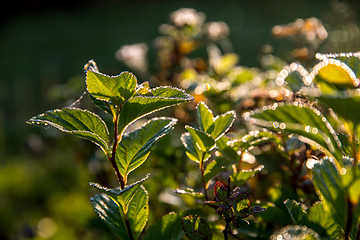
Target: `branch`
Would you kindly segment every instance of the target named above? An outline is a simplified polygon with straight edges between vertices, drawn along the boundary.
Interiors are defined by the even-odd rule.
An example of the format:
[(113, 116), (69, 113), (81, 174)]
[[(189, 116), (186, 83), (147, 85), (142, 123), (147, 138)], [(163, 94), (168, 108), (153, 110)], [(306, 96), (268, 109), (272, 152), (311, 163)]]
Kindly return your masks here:
[(123, 189), (125, 188), (125, 181), (118, 168), (115, 160), (116, 156), (116, 151), (118, 144), (119, 137), (118, 134), (118, 125), (119, 119), (120, 113), (119, 115), (120, 109), (119, 111), (114, 119), (114, 141), (112, 151), (112, 155), (110, 159), (110, 161), (117, 177), (120, 185), (120, 188)]
[(204, 175), (204, 165), (203, 161), (205, 157), (206, 152), (203, 152), (202, 158), (199, 164), (199, 167), (201, 172), (203, 185), (204, 189), (204, 193), (206, 201), (208, 201), (208, 198), (206, 185)]

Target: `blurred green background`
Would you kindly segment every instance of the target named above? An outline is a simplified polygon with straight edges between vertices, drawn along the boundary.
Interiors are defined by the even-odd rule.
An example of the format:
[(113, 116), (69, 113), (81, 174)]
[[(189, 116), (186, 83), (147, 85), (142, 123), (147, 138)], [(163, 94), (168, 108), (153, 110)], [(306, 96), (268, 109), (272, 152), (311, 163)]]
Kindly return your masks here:
[[(170, 13), (182, 7), (193, 8), (206, 14), (207, 21), (223, 21), (229, 24), (231, 41), (235, 52), (241, 56), (240, 65), (256, 68), (259, 64), (258, 57), (264, 44), (273, 45), (273, 54), (285, 60), (290, 60), (289, 53), (294, 47), (292, 43), (286, 39), (275, 39), (271, 34), (272, 26), (292, 22), (298, 18), (318, 17), (328, 30), (344, 30), (349, 22), (359, 24), (358, 11), (360, 5), (358, 1), (341, 2), (324, 0), (272, 1), (267, 0), (247, 1), (214, 1), (210, 0), (186, 1), (60, 1), (12, 1), (7, 8), (3, 4), (0, 27), (0, 221), (0, 239), (111, 239), (115, 237), (94, 214), (89, 199), (96, 191), (88, 186), (89, 181), (99, 182), (110, 187), (116, 186), (110, 167), (95, 146), (89, 142), (51, 130), (45, 130), (28, 125), (24, 122), (29, 118), (47, 110), (68, 106), (83, 94), (85, 87), (83, 67), (91, 58), (97, 62), (100, 71), (110, 75), (116, 75), (129, 68), (115, 59), (114, 55), (121, 45), (144, 42), (149, 46), (148, 58), (150, 70), (156, 66), (150, 65), (156, 58), (156, 52), (151, 46), (154, 39), (159, 35), (158, 28), (160, 24), (168, 22)], [(176, 172), (167, 161), (166, 155), (174, 155), (171, 151), (156, 155), (157, 162), (150, 166), (156, 170), (153, 180), (145, 185), (150, 194), (150, 203), (160, 203), (162, 194), (167, 194), (166, 187), (176, 186), (176, 178), (171, 176), (161, 185), (156, 183), (157, 172)], [(359, 41), (349, 42), (345, 39), (329, 36), (331, 49), (321, 49), (325, 51), (359, 51), (360, 45)], [(165, 207), (153, 204), (149, 224), (153, 223), (158, 217), (177, 208), (168, 203), (163, 203)], [(144, 172), (139, 172), (138, 176), (143, 176)], [(179, 145), (178, 140), (172, 144)], [(344, 20), (343, 15), (349, 16)], [(183, 152), (177, 154), (181, 157)]]

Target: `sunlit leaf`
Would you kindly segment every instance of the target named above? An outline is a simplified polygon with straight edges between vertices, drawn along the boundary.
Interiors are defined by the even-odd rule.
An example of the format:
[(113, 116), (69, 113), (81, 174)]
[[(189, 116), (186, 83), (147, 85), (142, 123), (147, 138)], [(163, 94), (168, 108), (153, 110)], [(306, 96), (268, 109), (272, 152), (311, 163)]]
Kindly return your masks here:
[(318, 233), (321, 237), (335, 239), (341, 239), (343, 234), (343, 232), (341, 228), (335, 221), (328, 210), (324, 210), (326, 208), (323, 203), (316, 203), (307, 211), (307, 215), (308, 219), (310, 225), (309, 226)]
[(148, 195), (145, 189), (141, 187), (130, 202), (127, 214), (124, 213), (120, 203), (116, 202), (116, 200), (112, 198), (105, 194), (98, 194), (91, 198), (91, 202), (95, 212), (117, 236), (121, 239), (127, 240), (131, 239), (128, 234), (128, 230), (126, 226), (125, 219), (129, 219), (129, 225), (133, 236), (136, 240), (140, 234), (145, 226), (147, 219), (149, 209), (148, 208)]
[(177, 88), (169, 87), (161, 87), (155, 88), (150, 91), (153, 96), (137, 96), (133, 97), (124, 103), (122, 107), (120, 116), (119, 121), (119, 133), (122, 134), (127, 127), (133, 122), (140, 118), (152, 113), (168, 107), (176, 105), (182, 103), (192, 101), (193, 97), (182, 90)]
[(199, 192), (195, 192), (193, 189), (189, 188), (185, 189), (176, 189), (174, 192), (174, 193), (190, 196), (196, 199), (202, 199), (203, 197), (203, 193)]
[(296, 200), (286, 200), (284, 203), (287, 208), (287, 209), (289, 212), (292, 220), (295, 225), (300, 225), (309, 226), (308, 218), (305, 211), (306, 207), (300, 203), (295, 201)]
[(216, 159), (212, 161), (206, 166), (204, 174), (204, 179), (206, 183), (223, 171), (229, 166), (233, 165), (233, 161), (227, 158), (219, 157), (216, 158)]
[(131, 201), (129, 206), (128, 209), (128, 217), (134, 238), (134, 239), (138, 239), (147, 222), (149, 210), (148, 199), (148, 193), (143, 186), (141, 186)]
[(340, 225), (342, 229), (345, 229), (348, 209), (346, 198), (346, 192), (342, 186), (340, 175), (337, 170), (333, 163), (331, 163), (328, 159), (324, 159), (321, 164), (316, 164), (313, 169), (313, 178), (314, 182), (319, 190), (321, 195), (323, 196), (326, 204), (329, 208), (336, 223)]
[(184, 217), (182, 220), (182, 226), (185, 233), (188, 238), (192, 240), (200, 240), (198, 239), (207, 240), (212, 240), (212, 235), (213, 235), (210, 227), (206, 221), (200, 217), (196, 215), (191, 215)]
[(212, 111), (208, 108), (207, 104), (206, 106), (203, 102), (200, 102), (197, 106), (197, 120), (200, 130), (209, 134), (214, 130), (214, 117)]
[(330, 95), (322, 95), (318, 98), (329, 107), (340, 117), (345, 121), (351, 123), (354, 128), (357, 132), (360, 125), (360, 111), (357, 110), (360, 108), (360, 96), (358, 92), (337, 92)]
[(271, 240), (284, 239), (309, 240), (319, 240), (321, 239), (318, 233), (313, 230), (312, 229), (305, 226), (291, 225), (289, 225), (273, 233), (270, 238)]
[(228, 53), (230, 54), (224, 54), (222, 57), (221, 55), (219, 59), (214, 66), (214, 70), (215, 70), (217, 74), (222, 75), (228, 73), (237, 63), (239, 59), (238, 55), (233, 53)]
[[(360, 78), (360, 64), (359, 53), (353, 53), (355, 54), (349, 53), (348, 54), (344, 54), (346, 56), (341, 56), (343, 54), (339, 54), (341, 55), (333, 58), (339, 60), (347, 65), (355, 74), (358, 79)], [(355, 56), (356, 55), (358, 56)]]
[(112, 189), (104, 187), (96, 183), (90, 183), (90, 186), (94, 187), (100, 190), (107, 195), (114, 199), (115, 202), (119, 203), (121, 207), (123, 212), (126, 213), (128, 212), (128, 208), (131, 201), (137, 192), (144, 181), (148, 178), (150, 174), (149, 173), (146, 177), (130, 185), (123, 189)]
[(150, 90), (149, 82), (146, 81), (141, 84), (137, 86), (136, 91), (137, 94), (147, 96), (152, 96), (152, 94)]
[(207, 152), (212, 150), (215, 146), (215, 142), (213, 138), (208, 134), (206, 133), (196, 129), (189, 126), (185, 126), (186, 130), (190, 133), (190, 135), (194, 140), (197, 147), (203, 152)]
[(334, 63), (330, 63), (328, 64), (324, 63), (324, 66), (321, 66), (316, 77), (314, 78), (317, 80), (321, 79), (323, 81), (334, 84), (343, 84), (353, 86), (353, 79), (351, 75), (350, 69), (345, 65), (338, 65)]
[(306, 226), (314, 230), (322, 237), (326, 239), (328, 238), (335, 239), (340, 239), (343, 233), (341, 227), (336, 223), (332, 217), (330, 212), (325, 210), (324, 204), (319, 202), (313, 205), (310, 209), (306, 210), (306, 207), (300, 203), (293, 200), (286, 200), (285, 204), (288, 210), (295, 225), (301, 225)]
[(247, 150), (251, 147), (257, 146), (263, 144), (271, 142), (280, 145), (282, 144), (281, 139), (272, 132), (268, 130), (264, 129), (262, 129), (258, 130), (252, 131), (242, 137), (243, 138), (233, 140), (227, 143), (230, 145), (230, 146), (241, 151), (242, 152)]
[(360, 173), (360, 167), (359, 165), (355, 167), (352, 167), (341, 169), (346, 173), (340, 176), (342, 184), (342, 185), (347, 192), (347, 194), (351, 202), (355, 205), (359, 204), (360, 198), (360, 177), (359, 179)]
[(174, 126), (178, 119), (168, 118), (155, 118), (150, 120), (144, 124), (139, 128), (129, 133), (124, 135), (117, 148), (115, 161), (118, 167), (119, 171), (126, 180), (129, 173), (141, 165), (147, 158), (151, 150), (151, 149), (158, 140), (173, 130)]
[(236, 115), (235, 111), (229, 111), (225, 113), (218, 116), (214, 119), (214, 129), (211, 133), (210, 135), (216, 140), (225, 134), (230, 128), (235, 120), (236, 116)]
[(122, 211), (114, 200), (105, 194), (98, 194), (91, 198), (91, 203), (93, 207), (96, 214), (102, 219), (115, 235), (121, 239), (130, 240), (127, 230), (123, 215), (121, 211)]
[(86, 79), (87, 89), (90, 94), (94, 97), (99, 100), (110, 102), (118, 106), (119, 106), (132, 97), (135, 91), (137, 85), (137, 81), (136, 77), (132, 74), (128, 72), (123, 72), (117, 76), (108, 76), (101, 73), (90, 70), (87, 71)]
[(106, 101), (100, 100), (96, 98), (90, 94), (89, 95), (89, 96), (92, 101), (96, 106), (104, 111), (109, 114), (113, 116), (113, 117), (116, 116), (117, 113), (116, 106)]
[(195, 139), (192, 138), (189, 132), (186, 132), (181, 135), (181, 140), (185, 148), (185, 152), (188, 157), (189, 158), (193, 161), (198, 162), (203, 161), (205, 162), (211, 155), (208, 153), (206, 153), (204, 159), (203, 158), (203, 154), (196, 144)]
[(215, 117), (214, 116), (211, 110), (202, 102), (200, 102), (197, 106), (197, 119), (199, 126), (200, 130), (210, 135), (216, 140), (223, 136), (229, 129), (232, 125), (235, 120), (236, 116), (236, 115), (235, 111), (229, 111), (223, 114), (219, 115)]
[(257, 173), (261, 171), (264, 167), (265, 166), (261, 165), (254, 169), (245, 170), (241, 170), (241, 171), (235, 173), (235, 172), (231, 174), (231, 178), (234, 183), (234, 184), (238, 185), (242, 185), (243, 184)]
[(329, 154), (331, 154), (337, 160), (340, 165), (342, 165), (342, 153), (341, 144), (332, 126), (320, 111), (312, 107), (297, 102), (293, 104), (284, 104), (264, 107), (263, 109), (246, 113), (243, 115), (245, 120), (251, 123), (272, 129), (278, 131), (285, 131), (291, 133), (299, 134), (301, 140), (324, 150)]
[(49, 126), (53, 127), (63, 132), (69, 133), (84, 138), (93, 142), (99, 146), (105, 152), (103, 153), (108, 154), (109, 134), (107, 127), (105, 123), (100, 117), (93, 113), (89, 111), (76, 108), (62, 108), (64, 109), (51, 110), (39, 115), (32, 118), (26, 122), (30, 124), (48, 127)]

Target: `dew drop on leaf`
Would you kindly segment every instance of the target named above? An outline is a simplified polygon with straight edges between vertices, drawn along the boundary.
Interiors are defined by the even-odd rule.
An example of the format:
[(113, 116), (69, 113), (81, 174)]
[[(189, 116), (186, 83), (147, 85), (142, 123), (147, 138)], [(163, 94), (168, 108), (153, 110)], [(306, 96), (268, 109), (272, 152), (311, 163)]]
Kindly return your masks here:
[(273, 125), (274, 128), (279, 128), (279, 123), (278, 122), (274, 122)]

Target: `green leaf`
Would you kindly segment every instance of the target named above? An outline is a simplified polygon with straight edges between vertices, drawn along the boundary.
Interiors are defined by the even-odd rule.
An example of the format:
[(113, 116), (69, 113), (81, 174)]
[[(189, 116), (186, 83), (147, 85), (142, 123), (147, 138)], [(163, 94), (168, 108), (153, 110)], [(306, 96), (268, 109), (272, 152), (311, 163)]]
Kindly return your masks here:
[(203, 152), (208, 152), (212, 150), (215, 146), (215, 142), (213, 138), (208, 134), (204, 132), (193, 128), (189, 126), (185, 126), (186, 130), (190, 133), (190, 135), (194, 140), (197, 147), (197, 148)]
[(318, 97), (320, 101), (324, 103), (329, 107), (340, 117), (347, 122), (351, 122), (354, 129), (359, 132), (360, 120), (360, 113), (358, 110), (360, 107), (360, 95), (356, 90), (351, 92), (336, 92), (330, 95), (322, 95)]
[(256, 111), (248, 112), (243, 115), (245, 120), (257, 125), (279, 131), (286, 131), (290, 133), (294, 133), (299, 135), (301, 140), (324, 150), (335, 158), (341, 166), (343, 165), (342, 160), (342, 154), (341, 143), (336, 134), (334, 129), (325, 117), (316, 109), (301, 103), (296, 102), (292, 104), (275, 104)]
[(232, 142), (225, 136), (221, 136), (216, 142), (217, 149), (222, 153), (222, 155), (228, 158), (234, 162), (238, 162), (241, 154), (238, 154), (238, 149), (233, 146), (229, 146), (231, 145), (228, 143)]
[(141, 84), (137, 86), (136, 91), (137, 94), (142, 95), (152, 96), (152, 95), (150, 91), (150, 89), (149, 82), (146, 81)]
[(225, 113), (217, 116), (214, 120), (214, 125), (215, 125), (214, 129), (211, 133), (211, 136), (216, 140), (224, 135), (230, 128), (235, 120), (236, 116), (236, 115), (235, 111), (229, 111)]
[(241, 185), (245, 183), (246, 181), (252, 177), (257, 173), (261, 171), (264, 167), (263, 165), (259, 165), (257, 168), (253, 169), (246, 170), (242, 170), (239, 172), (235, 173), (235, 172), (231, 174), (231, 178), (235, 185)]
[(86, 79), (87, 89), (90, 94), (95, 98), (99, 100), (104, 101), (110, 102), (118, 106), (122, 105), (125, 102), (132, 97), (136, 89), (137, 84), (137, 80), (135, 76), (128, 72), (123, 72), (117, 76), (108, 76), (92, 70), (87, 71)]
[(127, 127), (127, 126), (138, 119), (147, 115), (165, 108), (173, 106), (182, 103), (192, 101), (193, 97), (185, 92), (183, 90), (171, 87), (161, 87), (155, 88), (150, 91), (153, 96), (137, 96), (133, 97), (123, 104), (119, 120), (119, 132), (121, 136)]
[(221, 76), (230, 72), (238, 62), (239, 61), (239, 57), (237, 54), (233, 53), (228, 53), (221, 56), (219, 56), (219, 58), (213, 66), (216, 73)]
[(118, 145), (115, 160), (118, 167), (119, 171), (124, 178), (126, 180), (129, 173), (141, 165), (147, 158), (151, 150), (151, 149), (158, 140), (173, 130), (174, 126), (177, 122), (177, 119), (169, 118), (153, 118), (144, 124), (139, 128), (127, 134), (123, 135), (122, 139)]
[(174, 193), (190, 196), (196, 199), (202, 199), (203, 197), (203, 193), (199, 192), (195, 192), (193, 189), (189, 188), (185, 189), (176, 189), (174, 192)]
[(344, 63), (338, 60), (333, 59), (329, 59), (319, 63), (313, 68), (313, 72), (318, 74), (315, 75), (314, 81), (320, 83), (320, 89), (324, 92), (325, 89), (321, 89), (322, 86), (321, 83), (324, 83), (330, 86), (332, 86), (336, 89), (339, 90), (347, 88), (354, 88), (359, 85), (358, 81), (353, 71)]
[(200, 211), (196, 210), (184, 210), (176, 213), (173, 212), (168, 214), (164, 216), (159, 220), (157, 221), (155, 225), (150, 226), (146, 233), (144, 240), (181, 240), (185, 233), (182, 228), (182, 220), (185, 216), (190, 215), (196, 214)]
[[(196, 142), (195, 141), (191, 136), (189, 132), (186, 132), (181, 135), (181, 140), (185, 148), (185, 152), (188, 157), (193, 161), (198, 162), (200, 162), (202, 158), (202, 153), (200, 149), (196, 146)], [(205, 162), (205, 159), (204, 160)]]
[(149, 173), (146, 177), (130, 185), (123, 189), (110, 189), (102, 186), (96, 183), (89, 183), (90, 185), (91, 186), (96, 188), (100, 190), (107, 195), (111, 197), (115, 201), (119, 203), (122, 208), (122, 212), (127, 213), (128, 211), (129, 205), (131, 201), (137, 192), (144, 181), (147, 180), (150, 175)]
[(115, 235), (121, 239), (126, 240), (130, 240), (124, 219), (123, 214), (117, 203), (111, 198), (107, 195), (102, 193), (103, 194), (98, 194), (91, 198), (91, 203), (95, 212), (101, 220), (102, 219)]
[(113, 116), (113, 117), (116, 116), (117, 112), (116, 107), (110, 103), (105, 101), (99, 100), (94, 97), (90, 94), (89, 95), (89, 96), (92, 101), (96, 106), (104, 111), (109, 114)]
[(213, 235), (210, 227), (206, 221), (200, 217), (196, 215), (191, 215), (184, 217), (182, 220), (182, 226), (185, 233), (188, 238), (192, 240), (200, 240), (198, 239), (207, 240), (211, 240)]
[[(342, 54), (337, 55), (339, 56), (334, 56), (335, 59), (339, 60), (347, 65), (355, 74), (358, 79), (360, 78), (360, 61), (358, 53), (346, 53)], [(358, 56), (355, 56), (356, 55)]]
[(288, 87), (292, 90), (296, 92), (300, 90), (304, 85), (301, 74), (299, 72), (295, 71), (290, 73), (289, 74), (285, 79), (286, 82)]
[(344, 134), (340, 133), (339, 135), (338, 133), (338, 137), (341, 142), (343, 154), (343, 157), (346, 157), (351, 158), (352, 154), (351, 146), (348, 140), (349, 136), (348, 136)]
[(214, 117), (212, 112), (205, 103), (201, 102), (197, 105), (197, 119), (200, 130), (209, 134), (214, 130)]
[(286, 200), (284, 203), (287, 208), (287, 209), (289, 212), (292, 220), (295, 225), (300, 225), (309, 226), (308, 217), (307, 217), (305, 209), (306, 207), (300, 203), (295, 201), (296, 200)]
[(197, 119), (199, 126), (200, 130), (204, 132), (209, 134), (216, 140), (223, 136), (229, 129), (232, 125), (235, 120), (236, 116), (236, 115), (235, 111), (229, 111), (225, 113), (214, 118), (212, 111), (202, 102), (200, 102), (197, 107)]
[(337, 224), (331, 215), (330, 212), (325, 210), (325, 207), (323, 203), (316, 203), (307, 211), (307, 215), (309, 223), (309, 227), (316, 231), (321, 237), (335, 239), (341, 239), (343, 234), (341, 227)]
[(313, 180), (320, 192), (320, 193), (324, 198), (325, 202), (337, 224), (339, 224), (343, 230), (345, 229), (348, 209), (346, 198), (346, 191), (343, 189), (339, 173), (333, 163), (331, 163), (328, 159), (324, 159), (321, 164), (316, 164), (313, 169)]
[(105, 194), (98, 194), (91, 198), (91, 202), (95, 212), (117, 236), (121, 239), (127, 240), (130, 239), (127, 228), (125, 223), (125, 219), (128, 219), (131, 230), (135, 239), (137, 239), (145, 226), (147, 219), (149, 209), (148, 206), (148, 195), (145, 189), (142, 186), (137, 192), (129, 204), (129, 210), (126, 216), (122, 208), (118, 205), (122, 205), (114, 199)]
[(148, 193), (143, 186), (141, 186), (131, 201), (128, 210), (128, 215), (129, 221), (134, 238), (135, 239), (137, 239), (140, 235), (146, 224), (148, 217), (149, 210), (148, 199)]
[(63, 132), (69, 133), (86, 139), (98, 145), (103, 150), (105, 154), (108, 154), (109, 134), (107, 127), (105, 123), (100, 117), (93, 113), (89, 111), (76, 108), (62, 108), (64, 109), (51, 110), (30, 119), (26, 122), (29, 124), (45, 126), (45, 127), (50, 126), (55, 128)]
[(265, 208), (263, 208), (259, 206), (251, 206), (250, 196), (249, 196), (248, 192), (241, 192), (241, 191), (240, 187), (236, 187), (231, 193), (229, 200), (230, 205), (232, 206), (234, 211), (235, 215), (236, 216), (240, 218), (244, 218), (250, 215), (251, 214), (257, 213), (265, 211)]
[(334, 220), (331, 216), (330, 212), (325, 210), (324, 204), (319, 202), (314, 204), (311, 208), (306, 211), (305, 209), (306, 207), (300, 203), (293, 200), (286, 200), (285, 204), (289, 212), (294, 224), (306, 226), (316, 231), (321, 237), (326, 238), (337, 239), (341, 239), (343, 234), (342, 230), (338, 224)]
[(231, 166), (233, 163), (233, 161), (227, 158), (219, 157), (217, 157), (217, 158), (209, 163), (206, 167), (204, 172), (204, 176), (205, 184), (217, 175), (226, 169), (226, 167)]
[(359, 189), (360, 183), (360, 177), (359, 179), (360, 173), (360, 167), (359, 165), (355, 167), (353, 166), (346, 169), (342, 169), (342, 171), (347, 172), (339, 177), (341, 177), (341, 179), (342, 185), (346, 191), (350, 201), (355, 205), (359, 204), (360, 198), (360, 187)]
[(252, 131), (245, 135), (240, 139), (236, 139), (228, 142), (228, 145), (239, 151), (243, 152), (247, 150), (251, 147), (257, 146), (262, 144), (269, 143), (269, 142), (276, 143), (279, 147), (282, 143), (280, 139), (280, 138), (273, 133), (266, 129), (262, 129), (258, 130)]
[(289, 225), (275, 232), (271, 235), (270, 239), (287, 239), (306, 240), (319, 240), (321, 239), (318, 233), (313, 230), (310, 228), (303, 226), (293, 225)]

